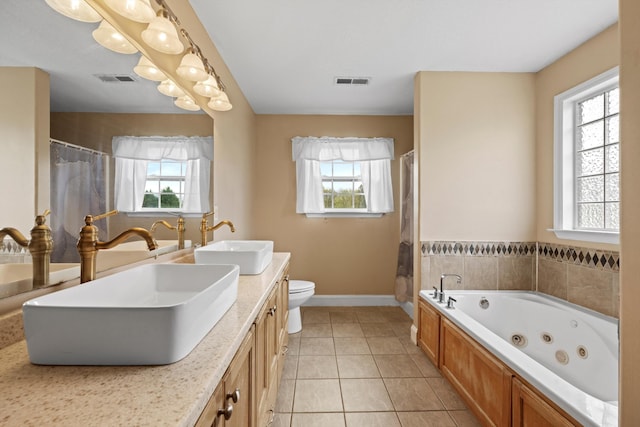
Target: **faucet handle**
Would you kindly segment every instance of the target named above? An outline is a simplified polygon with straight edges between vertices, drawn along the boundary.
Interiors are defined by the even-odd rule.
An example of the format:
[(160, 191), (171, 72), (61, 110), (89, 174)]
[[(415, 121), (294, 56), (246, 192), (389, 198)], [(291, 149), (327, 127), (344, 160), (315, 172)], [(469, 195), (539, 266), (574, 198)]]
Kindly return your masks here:
[(438, 295), (439, 293), (438, 288), (434, 286), (433, 288), (434, 290), (433, 295), (433, 299), (438, 299)]
[(202, 218), (205, 219), (208, 217), (213, 215), (214, 213), (214, 211), (209, 211), (211, 212), (207, 212), (202, 214)]
[(37, 226), (41, 226), (45, 224), (46, 220), (46, 218), (44, 218), (52, 212), (48, 209), (45, 209), (45, 210), (42, 215), (37, 215), (35, 219), (36, 224)]
[(448, 297), (446, 308), (449, 309), (453, 309), (455, 308), (453, 304), (455, 302), (457, 302), (457, 300), (450, 296)]
[[(101, 214), (93, 216), (91, 215), (87, 215), (87, 217), (92, 217), (93, 222), (94, 221), (102, 219), (108, 217), (118, 214), (118, 210), (114, 210)], [(85, 220), (86, 222), (86, 218), (85, 216)]]

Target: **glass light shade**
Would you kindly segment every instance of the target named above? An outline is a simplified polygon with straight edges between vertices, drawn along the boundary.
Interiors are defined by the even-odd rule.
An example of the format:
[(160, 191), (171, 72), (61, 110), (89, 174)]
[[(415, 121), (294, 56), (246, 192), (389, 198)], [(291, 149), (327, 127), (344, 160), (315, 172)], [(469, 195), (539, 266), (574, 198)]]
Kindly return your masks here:
[(83, 22), (89, 22), (93, 23), (98, 22), (103, 19), (96, 11), (83, 0), (45, 0), (49, 6), (59, 13), (69, 18)]
[(143, 55), (142, 55), (139, 60), (137, 65), (133, 69), (135, 73), (144, 78), (149, 80), (156, 81), (162, 81), (167, 79), (166, 75), (161, 71), (148, 59)]
[(129, 54), (137, 53), (137, 49), (121, 34), (110, 24), (103, 19), (98, 28), (92, 32), (93, 38), (102, 46), (118, 53)]
[(184, 51), (184, 47), (178, 36), (177, 30), (170, 20), (162, 16), (156, 16), (149, 24), (147, 28), (141, 34), (144, 41), (152, 48), (160, 52), (170, 54), (179, 54)]
[(184, 91), (177, 86), (174, 82), (168, 79), (161, 82), (158, 86), (158, 91), (163, 94), (167, 96), (174, 97), (180, 97), (185, 95)]
[(142, 23), (148, 23), (152, 21), (156, 15), (155, 12), (151, 6), (149, 0), (105, 0), (105, 3), (112, 9), (120, 15), (131, 20)]
[(210, 74), (206, 81), (200, 81), (195, 84), (193, 88), (195, 92), (203, 96), (212, 98), (220, 95), (221, 91), (220, 92), (216, 79), (212, 76)]
[(200, 107), (196, 104), (192, 98), (187, 95), (183, 95), (185, 96), (178, 97), (174, 102), (174, 104), (180, 108), (190, 111), (196, 111), (200, 110)]
[(182, 59), (180, 65), (176, 70), (177, 74), (182, 77), (188, 80), (197, 82), (207, 80), (209, 74), (205, 71), (203, 63), (201, 59), (197, 55), (190, 51)]
[(232, 105), (229, 100), (225, 92), (221, 92), (219, 96), (212, 98), (208, 103), (208, 107), (216, 111), (227, 111), (231, 109)]

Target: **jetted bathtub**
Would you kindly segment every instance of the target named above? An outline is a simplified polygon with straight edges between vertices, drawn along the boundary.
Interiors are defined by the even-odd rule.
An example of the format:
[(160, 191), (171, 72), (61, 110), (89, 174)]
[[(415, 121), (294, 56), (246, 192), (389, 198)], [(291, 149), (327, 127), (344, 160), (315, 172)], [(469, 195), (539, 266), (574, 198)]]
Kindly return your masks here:
[(578, 421), (587, 426), (618, 426), (618, 320), (553, 297), (533, 292), (507, 291), (445, 291), (446, 298), (453, 297), (456, 301), (452, 310), (433, 299), (433, 293), (422, 289), (420, 296), (530, 383)]

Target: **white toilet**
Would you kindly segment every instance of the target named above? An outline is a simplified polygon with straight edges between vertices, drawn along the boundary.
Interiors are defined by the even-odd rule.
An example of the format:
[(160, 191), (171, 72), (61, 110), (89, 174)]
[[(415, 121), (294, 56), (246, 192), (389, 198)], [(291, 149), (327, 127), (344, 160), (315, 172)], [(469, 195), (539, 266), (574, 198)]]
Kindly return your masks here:
[(314, 295), (315, 283), (310, 281), (298, 280), (290, 280), (289, 285), (289, 307), (288, 330), (289, 334), (300, 332), (302, 328), (302, 323), (301, 319), (300, 306), (307, 301), (308, 301), (310, 297)]

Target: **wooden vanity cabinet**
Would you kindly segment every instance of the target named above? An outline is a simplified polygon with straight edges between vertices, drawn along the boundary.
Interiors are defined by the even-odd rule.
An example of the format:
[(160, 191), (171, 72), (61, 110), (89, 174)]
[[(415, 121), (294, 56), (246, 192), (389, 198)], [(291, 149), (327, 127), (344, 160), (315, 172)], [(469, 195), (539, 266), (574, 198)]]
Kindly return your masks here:
[(255, 412), (254, 408), (255, 390), (254, 384), (255, 372), (254, 328), (252, 328), (245, 338), (218, 387), (217, 387), (195, 425), (197, 427), (252, 427), (256, 425), (253, 417)]
[(440, 325), (441, 317), (439, 313), (425, 302), (419, 299), (419, 309), (418, 314), (419, 318), (418, 325), (418, 345), (425, 353), (431, 361), (436, 367), (439, 367), (440, 339)]

